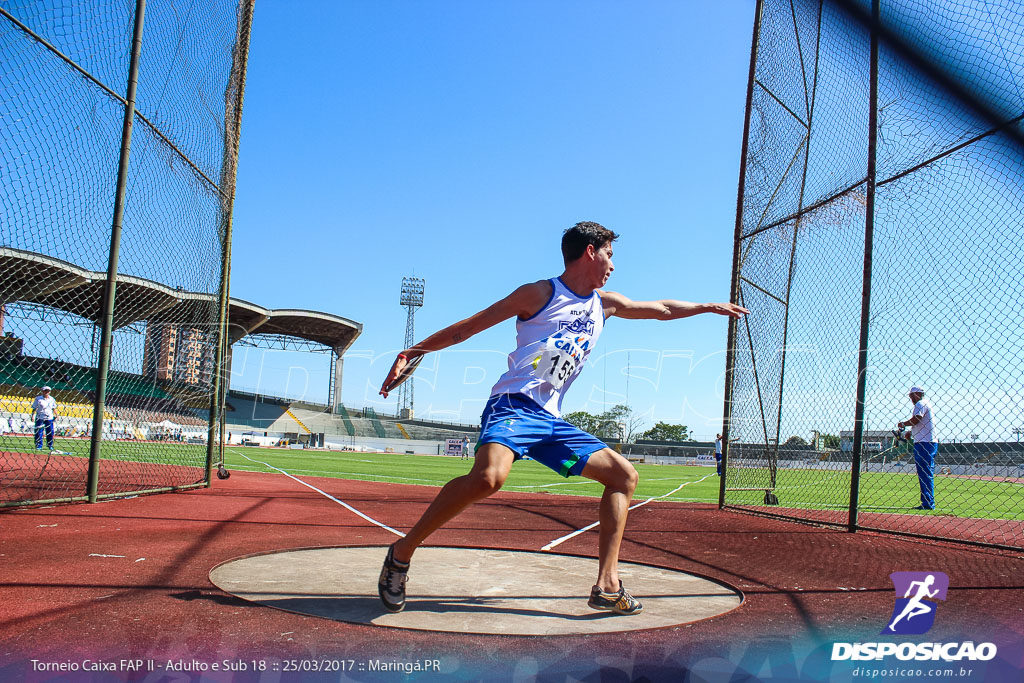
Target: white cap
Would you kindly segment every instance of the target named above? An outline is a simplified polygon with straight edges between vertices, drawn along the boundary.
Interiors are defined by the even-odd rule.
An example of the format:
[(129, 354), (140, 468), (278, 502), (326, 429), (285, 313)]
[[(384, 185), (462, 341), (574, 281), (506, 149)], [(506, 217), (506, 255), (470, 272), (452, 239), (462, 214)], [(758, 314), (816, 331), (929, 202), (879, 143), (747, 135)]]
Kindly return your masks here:
[(908, 393), (909, 394), (916, 394), (914, 393), (925, 394), (924, 389), (916, 385), (911, 387)]
[(42, 391), (52, 391), (51, 387), (47, 386), (43, 386), (41, 390)]

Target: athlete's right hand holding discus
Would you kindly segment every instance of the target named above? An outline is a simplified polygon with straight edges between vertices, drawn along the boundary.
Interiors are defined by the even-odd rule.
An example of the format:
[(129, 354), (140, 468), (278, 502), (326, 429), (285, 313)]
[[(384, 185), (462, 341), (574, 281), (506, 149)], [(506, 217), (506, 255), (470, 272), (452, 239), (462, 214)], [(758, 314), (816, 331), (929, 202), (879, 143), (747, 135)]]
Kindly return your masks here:
[(381, 387), (380, 394), (385, 397), (409, 378), (425, 354), (434, 351), (439, 351), (461, 342), (514, 316), (523, 319), (531, 318), (551, 297), (551, 285), (548, 279), (523, 285), (504, 298), (472, 316), (447, 327), (428, 337), (414, 346), (399, 353)]
[(382, 386), (380, 393), (385, 399), (393, 391), (411, 377), (423, 357), (423, 352), (413, 349), (408, 349), (398, 354)]

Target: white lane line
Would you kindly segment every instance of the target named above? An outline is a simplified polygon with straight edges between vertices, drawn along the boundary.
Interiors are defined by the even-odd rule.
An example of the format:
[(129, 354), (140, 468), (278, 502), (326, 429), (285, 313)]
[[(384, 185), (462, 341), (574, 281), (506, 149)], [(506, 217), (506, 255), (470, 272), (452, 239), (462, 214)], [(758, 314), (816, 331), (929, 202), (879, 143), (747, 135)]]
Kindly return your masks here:
[(404, 537), (406, 535), (368, 516), (350, 505), (319, 489), (303, 481), (281, 469), (260, 461), (253, 459), (238, 451), (229, 448), (232, 452), (245, 458), (253, 462), (260, 464), (277, 471), (333, 501), (337, 503), (360, 517), (400, 537)]
[[(712, 476), (717, 476), (708, 474), (700, 479), (681, 484), (675, 489), (667, 493), (660, 496), (652, 497), (642, 502), (628, 508), (630, 511), (646, 505), (651, 502), (672, 495), (684, 487), (692, 484), (699, 483)], [(551, 542), (541, 548), (542, 551), (547, 551), (568, 540), (600, 525), (598, 521)]]
[[(359, 480), (372, 481), (379, 479), (385, 482), (395, 483), (406, 482), (424, 482), (428, 485), (441, 486), (436, 479), (421, 479), (404, 477), (400, 477), (392, 475), (375, 475), (358, 472), (348, 472), (337, 470), (292, 470), (293, 473), (309, 475), (322, 475), (335, 478), (342, 478), (341, 475), (350, 476)], [(265, 472), (265, 470), (249, 466), (232, 464), (231, 469), (240, 471), (255, 472)]]

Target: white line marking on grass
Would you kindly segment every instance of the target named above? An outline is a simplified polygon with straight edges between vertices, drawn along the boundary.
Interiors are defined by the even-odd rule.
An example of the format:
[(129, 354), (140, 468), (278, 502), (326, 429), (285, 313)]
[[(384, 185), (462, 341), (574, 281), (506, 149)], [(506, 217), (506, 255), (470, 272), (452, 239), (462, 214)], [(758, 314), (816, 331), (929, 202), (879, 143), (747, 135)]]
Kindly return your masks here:
[[(359, 480), (364, 480), (373, 481), (380, 480), (387, 483), (410, 482), (424, 482), (429, 485), (440, 486), (437, 479), (424, 479), (404, 477), (400, 477), (392, 475), (376, 475), (359, 472), (348, 472), (336, 470), (292, 470), (293, 473), (300, 473), (308, 475), (323, 475), (335, 478), (344, 478), (342, 475), (353, 477)], [(243, 465), (231, 464), (230, 469), (249, 472), (265, 472), (267, 470)]]
[[(541, 548), (542, 551), (547, 551), (568, 540), (600, 525), (598, 521), (555, 540), (546, 545)], [(710, 477), (715, 475), (708, 474), (700, 479), (680, 484), (677, 488), (664, 495), (649, 498), (642, 502), (628, 508), (629, 511), (636, 509), (656, 500), (672, 495), (684, 487), (692, 484), (699, 483)]]
[(368, 516), (350, 505), (319, 489), (303, 481), (281, 469), (260, 461), (251, 458), (237, 451), (230, 449), (233, 452), (253, 462), (260, 464), (277, 471), (333, 501), (337, 503), (360, 517), (400, 537), (404, 537), (406, 535)]

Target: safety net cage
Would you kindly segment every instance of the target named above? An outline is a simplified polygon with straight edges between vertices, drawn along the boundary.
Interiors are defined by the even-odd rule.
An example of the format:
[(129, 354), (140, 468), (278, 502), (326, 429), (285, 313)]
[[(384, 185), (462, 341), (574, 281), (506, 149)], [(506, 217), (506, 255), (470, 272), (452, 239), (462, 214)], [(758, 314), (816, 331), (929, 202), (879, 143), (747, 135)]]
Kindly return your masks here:
[[(1024, 340), (1020, 311), (1024, 261), (1019, 244), (1024, 226), (1024, 7), (1018, 2), (982, 0), (759, 0), (756, 7), (734, 254), (733, 298), (752, 312), (730, 328), (726, 395), (727, 465), (722, 504), (814, 522), (1018, 548), (1024, 545)], [(920, 387), (931, 412), (931, 434), (925, 422), (900, 430), (916, 410), (909, 392)]]
[(9, 0), (0, 4), (0, 129), (0, 178), (4, 195), (0, 219), (0, 507), (43, 501), (91, 499), (202, 484), (208, 478), (208, 443), (220, 385), (221, 340), (239, 128), (252, 8), (251, 0), (148, 1)]

